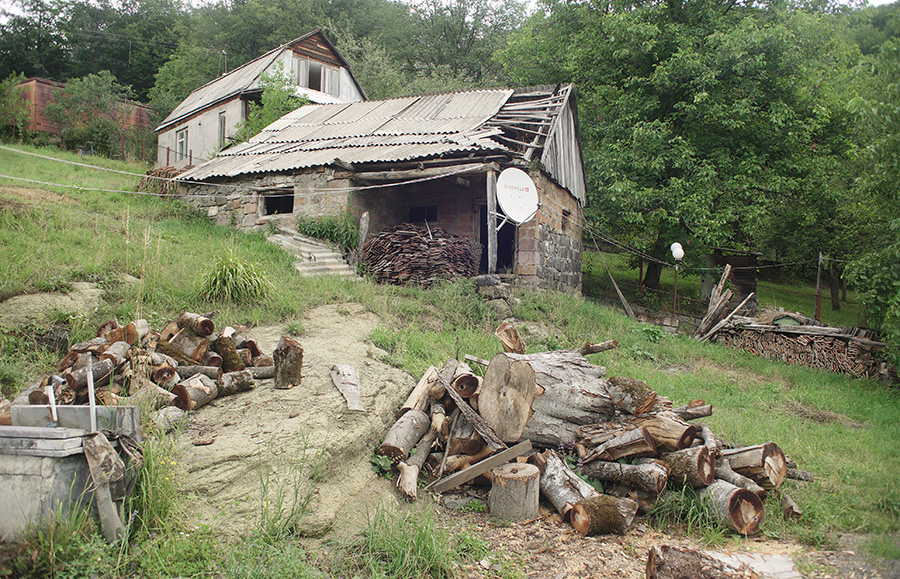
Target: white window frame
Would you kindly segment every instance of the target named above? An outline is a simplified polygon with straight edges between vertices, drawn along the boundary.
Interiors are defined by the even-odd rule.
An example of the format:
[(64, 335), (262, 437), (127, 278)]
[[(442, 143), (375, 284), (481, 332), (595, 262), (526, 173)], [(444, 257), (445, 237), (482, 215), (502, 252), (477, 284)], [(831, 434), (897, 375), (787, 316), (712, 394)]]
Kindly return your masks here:
[(340, 96), (340, 68), (328, 65), (323, 65), (322, 72), (323, 79), (322, 82), (322, 92), (330, 94), (336, 97)]
[(219, 150), (225, 146), (227, 135), (227, 122), (226, 115), (225, 111), (221, 111), (218, 116), (218, 128), (219, 146)]
[(186, 127), (176, 131), (175, 161), (178, 162), (188, 157), (188, 128)]

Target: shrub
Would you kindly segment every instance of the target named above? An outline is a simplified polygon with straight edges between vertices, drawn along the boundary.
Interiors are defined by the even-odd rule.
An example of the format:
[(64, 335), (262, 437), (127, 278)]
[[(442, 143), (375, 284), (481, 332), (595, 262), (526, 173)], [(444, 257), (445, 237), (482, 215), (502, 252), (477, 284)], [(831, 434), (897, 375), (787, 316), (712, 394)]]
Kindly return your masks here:
[(219, 257), (213, 265), (202, 278), (199, 294), (201, 298), (211, 301), (246, 302), (263, 299), (267, 296), (267, 288), (273, 284), (260, 272), (254, 264), (238, 258), (233, 251)]
[(354, 249), (358, 244), (360, 232), (354, 216), (346, 206), (341, 212), (335, 215), (330, 215), (315, 217), (299, 216), (296, 225), (297, 231), (306, 236), (325, 240), (334, 243), (348, 251)]

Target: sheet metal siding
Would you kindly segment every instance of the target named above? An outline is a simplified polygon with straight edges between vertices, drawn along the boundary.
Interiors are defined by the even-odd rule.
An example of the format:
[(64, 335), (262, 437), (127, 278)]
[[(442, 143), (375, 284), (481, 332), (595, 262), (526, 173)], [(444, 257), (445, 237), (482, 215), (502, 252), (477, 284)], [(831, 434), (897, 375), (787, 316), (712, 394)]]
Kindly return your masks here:
[(571, 94), (559, 114), (552, 130), (545, 143), (541, 161), (548, 173), (574, 196), (584, 206), (586, 202), (586, 184), (583, 163), (571, 101)]

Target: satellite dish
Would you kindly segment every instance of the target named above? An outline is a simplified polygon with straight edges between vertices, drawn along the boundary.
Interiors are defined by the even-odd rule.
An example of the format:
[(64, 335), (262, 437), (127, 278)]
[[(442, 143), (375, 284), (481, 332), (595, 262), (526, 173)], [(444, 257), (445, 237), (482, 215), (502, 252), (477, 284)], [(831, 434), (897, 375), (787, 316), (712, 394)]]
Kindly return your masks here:
[(507, 168), (500, 173), (497, 183), (497, 200), (507, 219), (517, 224), (525, 223), (534, 217), (540, 206), (538, 200), (537, 189), (533, 181), (526, 172), (517, 168)]

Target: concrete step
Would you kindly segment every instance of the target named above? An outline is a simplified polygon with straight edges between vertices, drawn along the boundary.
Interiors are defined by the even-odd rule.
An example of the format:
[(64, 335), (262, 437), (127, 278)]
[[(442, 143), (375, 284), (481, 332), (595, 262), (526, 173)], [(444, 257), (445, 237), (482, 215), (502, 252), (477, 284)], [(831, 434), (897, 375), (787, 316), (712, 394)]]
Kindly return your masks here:
[(355, 270), (348, 265), (339, 251), (323, 242), (303, 236), (293, 230), (283, 227), (280, 232), (269, 236), (267, 240), (278, 245), (293, 255), (297, 258), (293, 265), (302, 275), (332, 275), (349, 278), (358, 278)]

